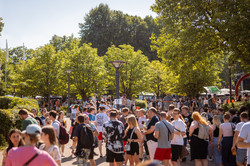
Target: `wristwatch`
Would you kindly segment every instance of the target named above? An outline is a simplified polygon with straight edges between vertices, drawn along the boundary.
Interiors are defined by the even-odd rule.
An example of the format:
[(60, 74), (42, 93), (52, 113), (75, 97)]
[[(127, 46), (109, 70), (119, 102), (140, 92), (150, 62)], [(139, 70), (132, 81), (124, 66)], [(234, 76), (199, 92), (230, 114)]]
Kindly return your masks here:
[(134, 142), (134, 139), (132, 139), (132, 142)]

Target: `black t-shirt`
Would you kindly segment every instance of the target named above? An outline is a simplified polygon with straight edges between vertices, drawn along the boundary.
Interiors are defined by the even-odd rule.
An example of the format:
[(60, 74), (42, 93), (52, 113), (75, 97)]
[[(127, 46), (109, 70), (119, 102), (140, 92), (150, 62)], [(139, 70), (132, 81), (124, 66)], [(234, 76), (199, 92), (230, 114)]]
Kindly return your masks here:
[(188, 130), (193, 120), (192, 119), (190, 114), (186, 116), (182, 115), (184, 120), (185, 120), (185, 123), (187, 127)]
[[(159, 120), (157, 116), (154, 116), (150, 121), (148, 125), (147, 126), (147, 130), (148, 130), (152, 127), (150, 126), (155, 126), (155, 125)], [(147, 141), (152, 140), (156, 142), (157, 142), (157, 140), (153, 135), (154, 132), (150, 134), (146, 134), (146, 137)]]

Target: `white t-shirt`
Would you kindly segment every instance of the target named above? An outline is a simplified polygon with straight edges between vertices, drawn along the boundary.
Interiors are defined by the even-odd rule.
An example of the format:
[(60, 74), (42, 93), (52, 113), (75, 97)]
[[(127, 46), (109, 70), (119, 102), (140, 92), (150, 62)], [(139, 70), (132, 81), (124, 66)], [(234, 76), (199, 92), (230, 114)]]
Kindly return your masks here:
[(109, 118), (106, 113), (98, 113), (95, 118), (95, 122), (97, 123), (97, 130), (100, 132), (102, 132), (103, 126), (104, 123), (109, 120)]
[(77, 110), (77, 108), (73, 108), (72, 110), (71, 108), (71, 113), (74, 114), (76, 114)]
[[(250, 141), (250, 122), (246, 122), (248, 123), (245, 123), (242, 127), (240, 131), (239, 137), (243, 138), (243, 139), (249, 143)], [(247, 164), (250, 164), (250, 148), (247, 148)]]
[(140, 129), (143, 129), (144, 124), (146, 124), (147, 120), (145, 116), (141, 117), (139, 117), (138, 120), (138, 124)]
[[(186, 132), (186, 125), (179, 117), (177, 120), (173, 120), (172, 123), (175, 129), (173, 130), (176, 132), (181, 132), (179, 131), (184, 132)], [(183, 136), (181, 135), (174, 134), (174, 136), (172, 140), (171, 139), (171, 144), (176, 145), (182, 145), (184, 144), (183, 140)], [(177, 129), (179, 130), (176, 130)]]
[(52, 123), (52, 127), (55, 129), (57, 138), (59, 138), (60, 128), (60, 124), (59, 126), (60, 122), (56, 120), (53, 122)]
[[(246, 122), (241, 122), (237, 124), (235, 130), (236, 131), (240, 132), (240, 131), (242, 127), (245, 123)], [(246, 149), (244, 148), (238, 148), (241, 149)], [(247, 144), (247, 141), (243, 141), (246, 142)]]

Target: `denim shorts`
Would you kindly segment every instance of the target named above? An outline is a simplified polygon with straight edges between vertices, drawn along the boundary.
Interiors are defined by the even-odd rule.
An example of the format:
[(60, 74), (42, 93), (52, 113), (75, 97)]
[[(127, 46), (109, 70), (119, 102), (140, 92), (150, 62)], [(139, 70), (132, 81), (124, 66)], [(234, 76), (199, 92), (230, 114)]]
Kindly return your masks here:
[(244, 163), (242, 162), (246, 161), (247, 157), (247, 149), (237, 149), (236, 156), (236, 162)]

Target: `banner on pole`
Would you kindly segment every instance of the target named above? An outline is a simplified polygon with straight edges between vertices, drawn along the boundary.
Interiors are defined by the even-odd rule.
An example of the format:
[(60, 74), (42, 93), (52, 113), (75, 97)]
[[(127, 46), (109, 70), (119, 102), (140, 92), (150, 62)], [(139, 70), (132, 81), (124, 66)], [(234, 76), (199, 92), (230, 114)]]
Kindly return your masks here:
[(115, 103), (113, 104), (118, 105), (122, 105), (122, 99), (114, 99), (114, 100)]

